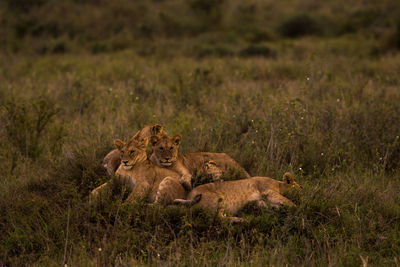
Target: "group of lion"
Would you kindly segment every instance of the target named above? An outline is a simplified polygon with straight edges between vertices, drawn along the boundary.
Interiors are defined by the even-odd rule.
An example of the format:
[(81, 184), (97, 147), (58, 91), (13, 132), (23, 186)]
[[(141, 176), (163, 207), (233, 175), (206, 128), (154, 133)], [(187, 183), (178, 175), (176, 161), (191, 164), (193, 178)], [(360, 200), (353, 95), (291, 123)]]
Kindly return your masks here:
[[(159, 203), (163, 205), (176, 204), (181, 204), (189, 206), (197, 205), (217, 212), (218, 216), (225, 217), (227, 213), (232, 221), (241, 222), (242, 218), (232, 217), (244, 206), (251, 201), (260, 206), (267, 206), (278, 207), (282, 205), (295, 206), (293, 202), (281, 194), (291, 188), (300, 188), (300, 185), (296, 183), (290, 173), (284, 173), (282, 182), (266, 177), (252, 177), (233, 159), (225, 153), (198, 152), (194, 153), (179, 154), (178, 150), (182, 139), (182, 135), (169, 136), (160, 124), (152, 124), (146, 126), (135, 134), (131, 139), (126, 142), (118, 139), (114, 141), (115, 149), (106, 155), (103, 161), (104, 166), (109, 174), (114, 175), (119, 181), (127, 185), (132, 190), (128, 196), (127, 202), (133, 201), (137, 198), (144, 198), (153, 203)], [(201, 185), (192, 189), (192, 184), (199, 184), (193, 180), (197, 177), (211, 177), (212, 182)], [(91, 199), (96, 197), (111, 183), (105, 183), (91, 191)], [(231, 181), (224, 181), (220, 178), (231, 175), (234, 171), (242, 179)], [(152, 149), (151, 157), (146, 156), (149, 143)]]

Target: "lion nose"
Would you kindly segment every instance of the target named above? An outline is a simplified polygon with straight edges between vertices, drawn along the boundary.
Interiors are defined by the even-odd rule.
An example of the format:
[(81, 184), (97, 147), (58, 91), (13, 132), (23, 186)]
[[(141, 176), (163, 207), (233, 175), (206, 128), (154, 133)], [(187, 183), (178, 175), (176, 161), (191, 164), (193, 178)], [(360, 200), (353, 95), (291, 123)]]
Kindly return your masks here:
[(168, 161), (172, 158), (169, 157), (166, 157), (165, 160)]
[(124, 165), (127, 165), (128, 161), (122, 161)]

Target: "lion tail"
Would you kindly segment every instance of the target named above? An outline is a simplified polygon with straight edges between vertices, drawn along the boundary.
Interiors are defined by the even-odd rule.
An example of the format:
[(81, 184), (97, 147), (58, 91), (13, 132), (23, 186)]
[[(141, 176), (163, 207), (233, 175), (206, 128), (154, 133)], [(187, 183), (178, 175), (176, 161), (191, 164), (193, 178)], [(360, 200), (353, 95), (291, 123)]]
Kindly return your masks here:
[(175, 199), (173, 202), (173, 204), (178, 205), (184, 205), (190, 207), (196, 204), (201, 200), (202, 196), (202, 194), (198, 194), (191, 200), (179, 199)]

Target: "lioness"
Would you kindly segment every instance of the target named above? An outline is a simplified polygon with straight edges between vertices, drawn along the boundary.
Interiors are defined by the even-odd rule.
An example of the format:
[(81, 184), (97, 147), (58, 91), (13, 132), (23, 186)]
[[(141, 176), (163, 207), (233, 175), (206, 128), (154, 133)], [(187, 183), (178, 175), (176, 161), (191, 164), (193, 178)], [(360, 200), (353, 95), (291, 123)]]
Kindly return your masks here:
[[(121, 162), (121, 160), (120, 153), (118, 149), (114, 149), (107, 154), (103, 160), (103, 165), (106, 169), (109, 175), (110, 174), (111, 175), (115, 173)], [(166, 135), (166, 133), (164, 129), (161, 125), (157, 124), (149, 124), (151, 125), (147, 125), (136, 133), (132, 138), (132, 139), (139, 138), (149, 138), (154, 135), (155, 136), (160, 136)]]
[[(113, 142), (120, 154), (121, 160), (121, 164), (116, 172), (117, 178), (123, 183), (128, 185), (132, 191), (129, 195), (126, 201), (129, 202), (133, 201), (136, 197), (141, 198), (145, 198), (152, 203), (171, 204), (174, 199), (185, 197), (187, 193), (183, 187), (179, 182), (180, 175), (171, 170), (159, 167), (149, 160), (147, 157), (146, 149), (148, 144), (148, 138), (141, 139), (143, 138), (136, 137), (131, 139), (126, 143), (118, 139)], [(98, 195), (100, 191), (104, 189), (109, 183), (105, 183), (92, 191), (91, 196), (92, 198)]]
[[(282, 205), (295, 206), (293, 202), (282, 195), (286, 191), (291, 188), (301, 188), (299, 184), (295, 182), (293, 176), (289, 173), (284, 173), (282, 182), (268, 177), (254, 177), (240, 180), (219, 182), (201, 185), (193, 189), (188, 195), (186, 199), (178, 199), (174, 200), (174, 204), (194, 205), (198, 203), (199, 206), (217, 211), (220, 217), (225, 217), (225, 212), (227, 212), (231, 215), (234, 215), (249, 202), (255, 201), (260, 206), (266, 206), (266, 201), (273, 207), (278, 207)], [(231, 217), (230, 219), (235, 222), (240, 222), (244, 220), (237, 217)]]
[(166, 135), (152, 136), (150, 140), (152, 146), (153, 152), (150, 158), (150, 160), (158, 165), (158, 166), (170, 169), (180, 174), (181, 176), (180, 183), (187, 188), (191, 189), (191, 180), (194, 174), (203, 175), (211, 175), (213, 180), (214, 181), (218, 181), (223, 174), (228, 174), (233, 171), (235, 171), (243, 178), (249, 178), (250, 176), (237, 162), (228, 155), (224, 153), (198, 152), (182, 154), (178, 154), (178, 149), (182, 139), (182, 136), (178, 134), (172, 137)]

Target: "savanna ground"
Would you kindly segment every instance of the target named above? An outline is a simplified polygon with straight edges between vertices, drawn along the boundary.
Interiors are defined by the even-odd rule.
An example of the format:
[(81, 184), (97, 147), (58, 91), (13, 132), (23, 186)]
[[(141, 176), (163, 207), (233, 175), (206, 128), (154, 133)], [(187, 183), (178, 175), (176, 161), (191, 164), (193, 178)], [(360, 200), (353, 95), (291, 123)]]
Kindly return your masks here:
[[(397, 1), (284, 1), (195, 0), (181, 1), (95, 1), (7, 0), (0, 3), (0, 193), (0, 266), (60, 266), (202, 265), (359, 266), (363, 262), (373, 266), (399, 265), (400, 257), (400, 122), (400, 15)], [(182, 133), (183, 137), (181, 152), (212, 151), (228, 153), (251, 173), (280, 179), (285, 170), (292, 172), (303, 187), (303, 192), (289, 192), (288, 196), (297, 204), (298, 208), (262, 209), (249, 205), (240, 213), (248, 222), (233, 225), (204, 210), (173, 207), (150, 206), (143, 202), (124, 206), (125, 189), (116, 183), (113, 195), (92, 206), (88, 204), (89, 191), (109, 179), (101, 165), (102, 157), (113, 148), (112, 139), (129, 137), (146, 124), (155, 122), (162, 124), (170, 134)]]

